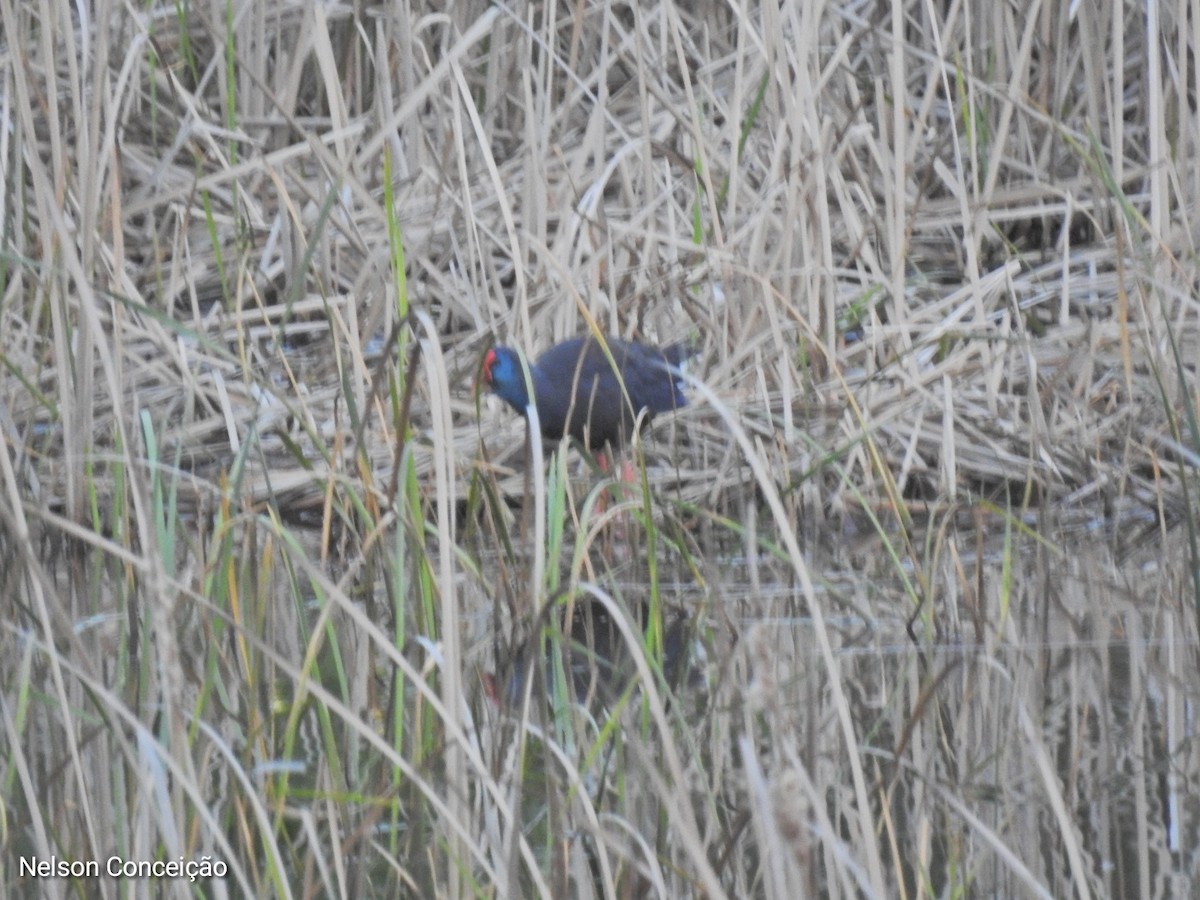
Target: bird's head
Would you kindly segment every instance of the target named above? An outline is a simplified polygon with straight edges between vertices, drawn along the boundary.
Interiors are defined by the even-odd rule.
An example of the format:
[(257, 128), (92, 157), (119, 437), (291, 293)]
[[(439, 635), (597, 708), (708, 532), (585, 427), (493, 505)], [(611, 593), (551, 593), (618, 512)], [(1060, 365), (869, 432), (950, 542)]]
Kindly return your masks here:
[(529, 404), (529, 397), (525, 377), (520, 358), (516, 351), (510, 348), (499, 346), (488, 350), (484, 360), (482, 374), (484, 384), (523, 415)]

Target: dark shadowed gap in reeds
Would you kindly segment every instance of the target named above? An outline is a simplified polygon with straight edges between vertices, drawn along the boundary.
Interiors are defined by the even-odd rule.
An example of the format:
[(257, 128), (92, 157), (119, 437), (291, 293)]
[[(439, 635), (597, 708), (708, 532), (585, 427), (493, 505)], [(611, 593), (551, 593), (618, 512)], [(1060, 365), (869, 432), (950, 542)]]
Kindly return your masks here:
[[(503, 897), (1183, 897), (1197, 894), (1200, 764), (1195, 741), (1200, 613), (1197, 234), (1200, 193), (1194, 0), (1152, 5), (881, 3), (495, 5), (62, 4), (0, 0), (0, 893), (6, 896)], [(498, 340), (534, 352), (590, 328), (650, 341), (697, 340), (687, 408), (660, 418), (631, 450), (632, 484), (601, 473), (577, 450), (544, 444), (475, 383), (486, 348)], [(108, 876), (110, 862), (173, 867), (165, 878)]]

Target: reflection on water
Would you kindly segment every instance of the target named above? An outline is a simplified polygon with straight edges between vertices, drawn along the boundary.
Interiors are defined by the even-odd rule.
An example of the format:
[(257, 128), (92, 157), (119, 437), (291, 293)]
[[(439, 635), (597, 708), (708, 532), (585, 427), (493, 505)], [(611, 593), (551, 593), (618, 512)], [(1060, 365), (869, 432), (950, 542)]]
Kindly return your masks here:
[[(852, 773), (841, 717), (848, 716), (875, 827), (909, 896), (967, 886), (973, 896), (1076, 895), (1082, 881), (1095, 896), (1193, 896), (1200, 843), (1200, 761), (1194, 738), (1198, 682), (1196, 624), (1182, 534), (1115, 543), (1110, 530), (1076, 525), (1007, 528), (996, 516), (956, 518), (877, 536), (862, 522), (851, 541), (816, 535), (802, 547), (812, 592), (782, 552), (737, 540), (702, 546), (659, 539), (653, 577), (640, 541), (615, 554), (598, 541), (579, 592), (584, 620), (520, 612), (521, 583), (462, 581), (460, 626), (469, 667), (491, 685), (492, 702), (476, 698), (478, 720), (514, 724), (531, 657), (550, 661), (534, 682), (549, 693), (555, 674), (599, 723), (636, 676), (626, 641), (644, 639), (648, 597), (658, 592), (667, 629), (686, 621), (689, 641), (666, 632), (668, 657), (685, 651), (691, 672), (654, 685), (688, 702), (670, 704), (675, 741), (695, 758), (697, 807), (805, 823), (793, 850), (801, 860), (821, 819), (810, 800), (763, 811), (742, 786), (749, 752), (781, 805), (797, 783), (810, 784), (852, 857), (856, 846)], [(381, 626), (392, 628), (385, 590), (364, 584), (360, 594)], [(593, 590), (611, 600), (638, 627), (619, 635), (605, 606), (592, 605)], [(429, 661), (410, 601), (407, 656)], [(598, 809), (616, 800), (595, 786), (614, 770), (603, 767), (588, 780)], [(625, 741), (638, 734), (640, 705), (623, 706)], [(800, 867), (815, 894), (826, 884), (823, 863)], [(541, 809), (552, 788), (544, 779), (528, 786), (530, 806)], [(480, 563), (480, 571), (523, 574), (521, 566), (496, 558)], [(348, 654), (341, 663), (352, 683), (371, 656)], [(542, 657), (505, 649), (535, 646), (555, 621), (558, 640), (542, 643)], [(375, 658), (376, 685), (386, 683), (391, 663)], [(513, 746), (496, 737), (497, 766)], [(565, 587), (555, 598), (563, 617), (571, 591)], [(580, 765), (588, 764), (588, 741), (579, 742)]]
[[(753, 707), (773, 742), (763, 755), (786, 767), (778, 739), (792, 734), (797, 758), (818, 769), (839, 757), (829, 680), (840, 679), (860, 743), (875, 764), (877, 783), (910, 888), (926, 878), (934, 885), (951, 883), (981, 823), (1058, 897), (1076, 893), (1071, 881), (1083, 876), (1101, 896), (1185, 896), (1193, 888), (1200, 835), (1200, 763), (1194, 743), (1197, 672), (1195, 609), (1188, 597), (1184, 536), (1175, 534), (1161, 546), (1124, 547), (1120, 559), (1089, 528), (1044, 529), (1037, 533), (918, 532), (902, 546), (919, 549), (921, 557), (895, 552), (896, 538), (860, 541), (854, 549), (811, 547), (809, 563), (820, 622), (784, 567), (763, 557), (726, 558), (714, 596), (729, 637), (714, 629), (714, 658), (728, 660), (713, 691), (713, 703)], [(1026, 892), (1004, 864), (974, 874), (978, 896), (1016, 896)], [(819, 649), (821, 625), (832, 643), (833, 673)]]

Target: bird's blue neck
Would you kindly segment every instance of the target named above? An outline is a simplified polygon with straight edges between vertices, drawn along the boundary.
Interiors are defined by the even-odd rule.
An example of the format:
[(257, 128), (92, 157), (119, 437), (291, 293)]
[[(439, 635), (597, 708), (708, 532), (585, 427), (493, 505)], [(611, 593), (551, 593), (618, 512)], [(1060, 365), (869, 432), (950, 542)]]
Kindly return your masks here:
[[(519, 413), (524, 415), (530, 404), (530, 399), (524, 372), (521, 366), (520, 359), (514, 354), (511, 361), (514, 376), (495, 381), (494, 388), (496, 393)], [(540, 374), (535, 365), (530, 363), (530, 378), (534, 385), (535, 395)]]
[(523, 373), (519, 373), (518, 379), (498, 385), (496, 390), (498, 395), (512, 406), (518, 412), (524, 414), (529, 404), (529, 397)]

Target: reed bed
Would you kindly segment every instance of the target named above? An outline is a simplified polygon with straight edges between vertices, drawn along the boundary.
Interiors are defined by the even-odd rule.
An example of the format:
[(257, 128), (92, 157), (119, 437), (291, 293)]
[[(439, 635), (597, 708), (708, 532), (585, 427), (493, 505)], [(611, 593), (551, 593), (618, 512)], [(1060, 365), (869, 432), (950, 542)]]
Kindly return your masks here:
[[(1200, 187), (1195, 0), (1143, 5), (961, 3), (615, 4), (75, 4), (0, 0), (0, 748), (0, 881), (7, 896), (685, 897), (1190, 896), (1198, 892), (1197, 624), (1200, 619), (1197, 234)], [(545, 444), (477, 383), (484, 351), (498, 341), (536, 352), (584, 330), (698, 345), (686, 409), (661, 420), (633, 446), (634, 484), (600, 474), (578, 450)]]

